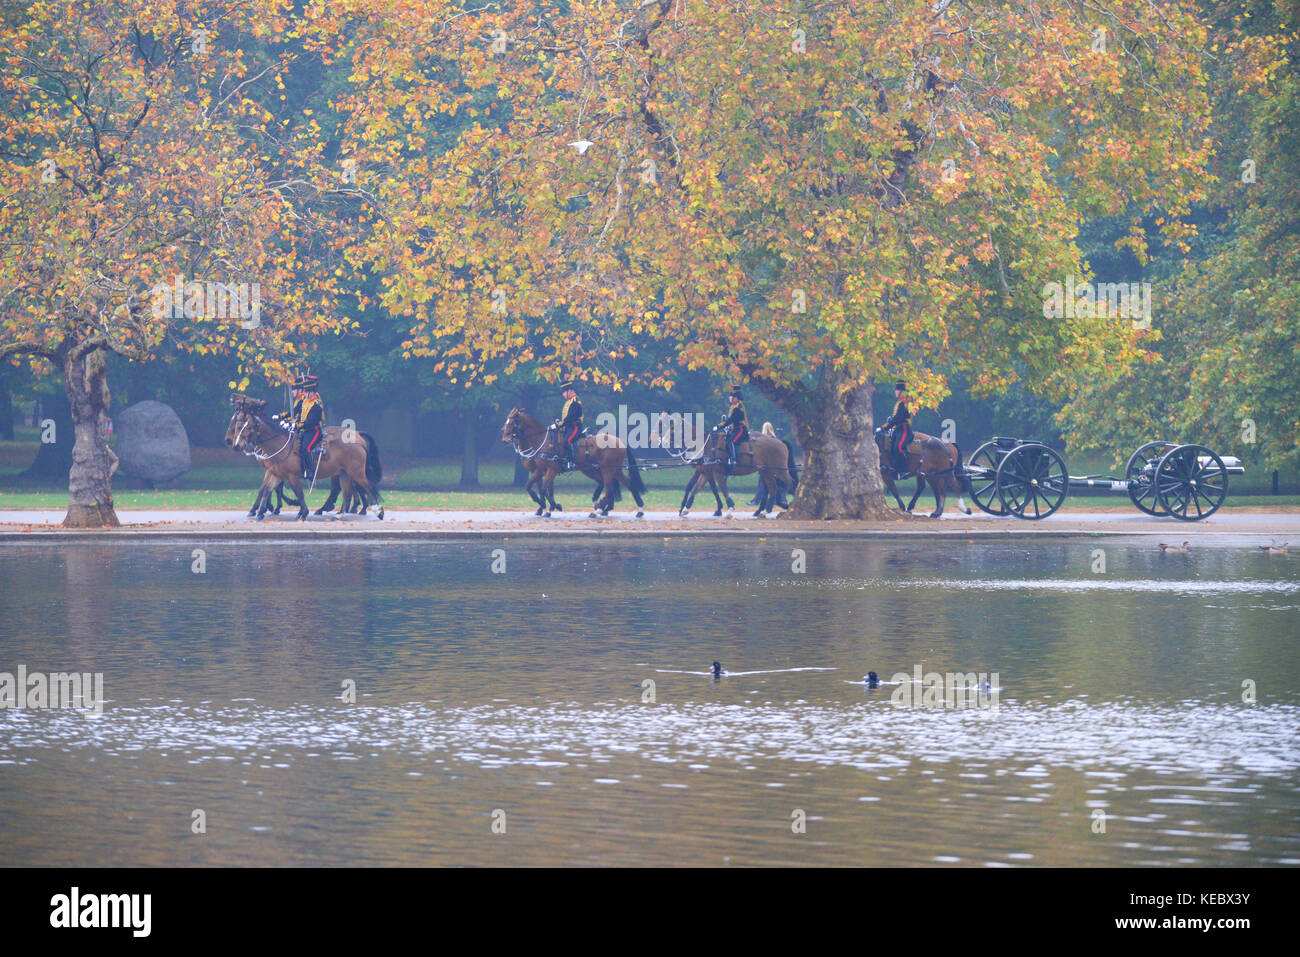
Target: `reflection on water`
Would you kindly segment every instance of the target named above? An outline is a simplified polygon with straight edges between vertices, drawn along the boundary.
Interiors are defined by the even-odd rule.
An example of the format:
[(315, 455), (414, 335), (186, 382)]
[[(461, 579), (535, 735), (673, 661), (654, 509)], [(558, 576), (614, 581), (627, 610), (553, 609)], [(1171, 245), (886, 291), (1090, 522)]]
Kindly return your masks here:
[[(558, 540), (424, 545), (254, 543), (15, 547), (0, 550), (0, 670), (103, 671), (106, 702), (102, 716), (72, 711), (0, 711), (0, 841), (11, 864), (449, 864), (1292, 864), (1300, 862), (1300, 672), (1293, 642), (1300, 631), (1300, 565), (1240, 549), (1207, 549), (1175, 559), (1108, 544), (1108, 574), (1092, 574), (1094, 545), (805, 543), (807, 574), (792, 573), (791, 547), (683, 540), (607, 544)], [(923, 670), (998, 673), (998, 710), (894, 707), (888, 690), (849, 685), (870, 669), (888, 675)], [(506, 574), (492, 574), (492, 548), (506, 548)], [(717, 682), (701, 674), (717, 658), (731, 674)], [(192, 572), (193, 548), (206, 549), (206, 573)], [(191, 833), (194, 809), (205, 811), (207, 833)], [(495, 810), (504, 811), (506, 834), (491, 832)], [(791, 830), (796, 810), (807, 816), (806, 834)]]

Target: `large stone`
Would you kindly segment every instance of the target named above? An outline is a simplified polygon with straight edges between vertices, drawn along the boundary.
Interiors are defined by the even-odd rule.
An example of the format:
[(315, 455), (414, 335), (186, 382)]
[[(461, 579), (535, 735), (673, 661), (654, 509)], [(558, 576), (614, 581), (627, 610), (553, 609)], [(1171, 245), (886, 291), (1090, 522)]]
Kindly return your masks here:
[(169, 482), (188, 471), (191, 465), (189, 441), (184, 426), (174, 410), (164, 403), (149, 400), (134, 404), (112, 417), (116, 436), (115, 450), (120, 462), (119, 470), (124, 474), (156, 485)]

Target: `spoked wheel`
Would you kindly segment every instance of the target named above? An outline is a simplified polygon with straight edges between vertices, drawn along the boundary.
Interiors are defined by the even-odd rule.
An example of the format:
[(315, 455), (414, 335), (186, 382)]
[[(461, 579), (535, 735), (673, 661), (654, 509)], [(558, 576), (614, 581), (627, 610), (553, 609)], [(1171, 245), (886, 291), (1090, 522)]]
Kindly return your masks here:
[(1128, 461), (1125, 471), (1124, 477), (1128, 485), (1128, 494), (1132, 503), (1140, 510), (1152, 516), (1162, 516), (1168, 513), (1159, 502), (1154, 478), (1157, 464), (1162, 457), (1177, 447), (1174, 443), (1163, 441), (1154, 441), (1145, 444), (1135, 451)]
[(986, 442), (975, 450), (968, 460), (966, 466), (972, 489), (972, 498), (980, 509), (993, 516), (1005, 516), (1007, 512), (997, 493), (997, 469), (1001, 461), (996, 443)]
[(997, 469), (996, 482), (999, 497), (1005, 510), (1019, 518), (1036, 520), (1048, 517), (1059, 508), (1067, 496), (1069, 479), (1064, 460), (1053, 450), (1039, 443), (1026, 443), (1016, 447), (1007, 454)]
[(1161, 506), (1174, 518), (1185, 521), (1195, 521), (1211, 516), (1222, 504), (1227, 494), (1227, 471), (1219, 456), (1207, 448), (1197, 445), (1183, 445), (1175, 448), (1162, 457), (1156, 469), (1156, 495)]

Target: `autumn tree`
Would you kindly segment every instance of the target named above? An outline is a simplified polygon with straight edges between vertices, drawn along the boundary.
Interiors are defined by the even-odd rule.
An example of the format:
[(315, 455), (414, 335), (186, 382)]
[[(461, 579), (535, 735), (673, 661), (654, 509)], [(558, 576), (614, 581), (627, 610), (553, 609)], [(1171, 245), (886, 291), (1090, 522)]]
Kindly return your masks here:
[(9, 16), (0, 35), (0, 171), (6, 186), (0, 221), (0, 357), (63, 375), (75, 430), (67, 526), (117, 525), (110, 486), (114, 462), (105, 433), (110, 398), (105, 359), (113, 352), (141, 362), (166, 349), (235, 353), (246, 366), (283, 375), (311, 336), (342, 328), (336, 307), (341, 270), (333, 261), (343, 233), (329, 199), (340, 177), (321, 166), (320, 144), (310, 117), (288, 115), (280, 108), (282, 79), (294, 60), (297, 23), (289, 0), (260, 3), (50, 0)]
[[(1043, 307), (1044, 284), (1085, 274), (1074, 237), (1084, 217), (1123, 214), (1134, 224), (1122, 243), (1147, 256), (1142, 214), (1160, 211), (1164, 241), (1179, 243), (1193, 230), (1181, 217), (1202, 191), (1207, 106), (1201, 67), (1205, 31), (1188, 3), (1021, 0), (991, 5), (929, 0), (799, 3), (681, 0), (395, 4), (346, 0), (327, 9), (347, 22), (352, 90), (340, 103), (352, 117), (347, 139), (371, 179), (373, 233), (352, 254), (387, 277), (384, 301), (393, 313), (410, 315), (416, 343), (456, 337), (462, 376), (504, 357), (534, 360), (557, 376), (575, 368), (591, 379), (619, 379), (621, 359), (650, 345), (664, 361), (649, 381), (671, 386), (674, 363), (747, 380), (790, 413), (808, 460), (792, 514), (801, 517), (867, 517), (883, 511), (870, 404), (876, 378), (905, 376), (931, 405), (946, 391), (945, 372), (963, 372), (985, 393), (1015, 381), (1063, 397), (1088, 376), (1139, 353), (1144, 332), (1120, 316), (1050, 318)], [(448, 115), (466, 120), (444, 149), (425, 148)]]
[(1300, 3), (1256, 0), (1245, 4), (1207, 3), (1214, 27), (1209, 50), (1215, 150), (1210, 191), (1200, 215), (1224, 224), (1154, 291), (1154, 327), (1160, 336), (1136, 363), (1114, 367), (1091, 381), (1061, 414), (1073, 446), (1083, 449), (1126, 449), (1154, 439), (1194, 442), (1240, 456), (1250, 471), (1300, 468), (1300, 253), (1300, 8)]

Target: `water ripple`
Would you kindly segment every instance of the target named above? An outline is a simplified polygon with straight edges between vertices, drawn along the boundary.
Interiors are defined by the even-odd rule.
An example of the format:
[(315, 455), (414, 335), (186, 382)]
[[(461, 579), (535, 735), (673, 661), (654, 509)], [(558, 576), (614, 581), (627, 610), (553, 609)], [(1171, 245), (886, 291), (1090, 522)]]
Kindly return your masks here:
[(1224, 785), (1226, 778), (1293, 775), (1300, 770), (1300, 708), (1289, 706), (1091, 704), (1077, 700), (1053, 704), (1002, 704), (997, 711), (895, 708), (884, 698), (858, 705), (741, 706), (732, 704), (432, 707), (428, 705), (266, 708), (252, 707), (114, 708), (95, 718), (71, 712), (10, 711), (0, 723), (0, 756), (19, 763), (39, 762), (42, 749), (95, 749), (110, 754), (152, 752), (189, 754), (195, 761), (237, 758), (291, 761), (303, 751), (325, 751), (337, 757), (365, 757), (379, 751), (435, 756), (484, 767), (523, 766), (554, 767), (573, 761), (609, 762), (619, 755), (657, 763), (788, 761), (882, 772), (916, 763), (951, 762), (992, 772), (1042, 775), (1046, 765), (1096, 773), (1184, 772)]

